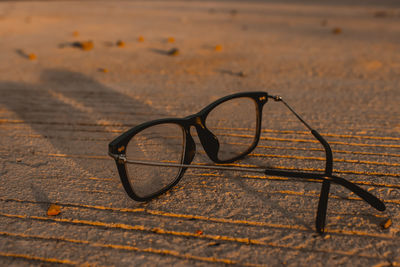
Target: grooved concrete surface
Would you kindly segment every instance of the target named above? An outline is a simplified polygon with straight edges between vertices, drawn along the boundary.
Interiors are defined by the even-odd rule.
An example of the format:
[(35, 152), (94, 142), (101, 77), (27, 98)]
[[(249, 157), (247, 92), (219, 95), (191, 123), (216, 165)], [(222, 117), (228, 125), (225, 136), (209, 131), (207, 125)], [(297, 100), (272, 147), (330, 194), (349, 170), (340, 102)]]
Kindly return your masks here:
[[(398, 222), (400, 215), (399, 171), (400, 143), (399, 99), (400, 95), (400, 9), (396, 1), (357, 2), (347, 5), (343, 2), (290, 1), (283, 3), (267, 1), (243, 2), (103, 1), (69, 2), (49, 1), (1, 1), (0, 9), (0, 266), (48, 265), (149, 266), (263, 265), (316, 266), (383, 266), (400, 265), (400, 235)], [(335, 173), (353, 182), (384, 200), (388, 212), (378, 212), (343, 187), (333, 185), (330, 194), (326, 235), (322, 237), (314, 234), (314, 220), (321, 183), (234, 172), (198, 170), (189, 170), (173, 190), (147, 203), (139, 203), (129, 199), (122, 188), (114, 162), (106, 155), (108, 143), (123, 131), (148, 120), (166, 117), (182, 117), (196, 112), (213, 100), (233, 92), (262, 90), (281, 95), (316, 129), (332, 144)], [(264, 109), (262, 140), (253, 154), (237, 164), (319, 171), (324, 165), (322, 149), (281, 103), (268, 102)], [(74, 42), (93, 40), (94, 48), (87, 52), (69, 45)], [(198, 144), (195, 163), (211, 163)], [(55, 216), (46, 216), (50, 204), (60, 205), (61, 213)], [(389, 229), (381, 229), (380, 223), (390, 217), (394, 223)], [(233, 130), (244, 137), (247, 131), (238, 125)], [(173, 48), (179, 48), (179, 55), (170, 56), (166, 53)], [(119, 39), (126, 43), (124, 47), (114, 45)], [(174, 44), (167, 41), (168, 37), (175, 38)]]

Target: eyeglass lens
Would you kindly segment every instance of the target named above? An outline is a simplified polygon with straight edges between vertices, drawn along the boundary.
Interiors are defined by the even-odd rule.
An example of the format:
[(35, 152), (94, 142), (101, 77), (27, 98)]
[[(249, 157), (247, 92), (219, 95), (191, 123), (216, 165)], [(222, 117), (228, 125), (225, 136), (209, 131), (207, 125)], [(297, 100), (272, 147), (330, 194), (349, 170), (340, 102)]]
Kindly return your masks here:
[[(171, 163), (175, 163), (179, 164), (183, 163), (185, 138), (183, 129), (180, 125), (172, 123), (165, 123), (149, 127), (136, 134), (127, 145), (126, 154), (127, 161), (143, 161)], [(140, 197), (147, 197), (167, 187), (174, 182), (181, 170), (180, 168), (175, 168), (159, 166), (150, 166), (135, 164), (126, 164), (127, 175), (133, 191)]]
[(246, 152), (252, 145), (256, 137), (257, 115), (257, 108), (256, 103), (253, 99), (245, 97), (236, 98), (222, 103), (213, 109), (208, 115), (205, 122), (207, 128), (217, 137), (219, 144), (218, 159), (222, 161), (227, 161), (236, 157)]

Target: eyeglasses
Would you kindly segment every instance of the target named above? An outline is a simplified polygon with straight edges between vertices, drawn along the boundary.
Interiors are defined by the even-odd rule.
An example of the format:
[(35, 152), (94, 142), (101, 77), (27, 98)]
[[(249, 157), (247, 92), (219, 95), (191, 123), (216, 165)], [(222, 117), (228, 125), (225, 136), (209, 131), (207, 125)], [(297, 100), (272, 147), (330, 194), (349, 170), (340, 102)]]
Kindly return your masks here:
[[(137, 201), (147, 201), (162, 194), (177, 184), (188, 168), (240, 171), (261, 173), (268, 175), (310, 180), (322, 182), (316, 218), (316, 231), (322, 234), (324, 231), (329, 192), (331, 182), (343, 186), (357, 195), (377, 210), (382, 211), (386, 209), (384, 203), (375, 196), (356, 185), (342, 178), (332, 174), (333, 168), (333, 158), (331, 149), (328, 143), (317, 131), (313, 129), (279, 96), (272, 96), (265, 92), (242, 92), (221, 98), (210, 104), (197, 113), (183, 118), (160, 119), (143, 123), (129, 130), (118, 137), (109, 144), (109, 155), (115, 159), (118, 170), (123, 186), (129, 197)], [(303, 172), (269, 168), (249, 168), (226, 166), (220, 165), (231, 163), (244, 157), (254, 150), (258, 143), (260, 138), (262, 115), (262, 109), (269, 99), (281, 102), (307, 127), (324, 148), (326, 159), (325, 169), (324, 173)], [(193, 126), (196, 130), (197, 135), (208, 157), (215, 163), (219, 165), (190, 165), (196, 153), (196, 145), (190, 131)], [(230, 132), (232, 128), (248, 129), (248, 134), (244, 137), (240, 135)]]

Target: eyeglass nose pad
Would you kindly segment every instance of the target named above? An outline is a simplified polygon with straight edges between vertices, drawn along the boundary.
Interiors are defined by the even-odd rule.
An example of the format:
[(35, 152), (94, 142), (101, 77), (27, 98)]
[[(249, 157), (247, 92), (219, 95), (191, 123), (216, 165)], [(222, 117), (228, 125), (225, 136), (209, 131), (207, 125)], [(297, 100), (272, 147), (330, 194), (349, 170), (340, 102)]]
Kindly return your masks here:
[(204, 126), (200, 127), (201, 126), (196, 126), (196, 129), (198, 133), (198, 136), (203, 147), (209, 158), (215, 162), (219, 161), (217, 156), (219, 149), (220, 145), (218, 140), (216, 136)]
[(183, 163), (188, 165), (191, 163), (195, 156), (196, 152), (196, 146), (194, 141), (190, 133), (190, 129), (186, 130), (186, 141), (185, 148), (184, 161)]

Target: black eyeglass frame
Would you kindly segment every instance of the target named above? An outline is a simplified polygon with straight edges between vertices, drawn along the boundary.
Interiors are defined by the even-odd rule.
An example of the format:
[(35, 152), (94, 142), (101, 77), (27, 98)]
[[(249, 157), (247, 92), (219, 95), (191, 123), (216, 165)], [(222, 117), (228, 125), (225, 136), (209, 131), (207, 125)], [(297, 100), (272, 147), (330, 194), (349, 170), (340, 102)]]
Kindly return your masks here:
[[(118, 137), (109, 144), (109, 155), (115, 159), (118, 170), (123, 186), (129, 197), (137, 201), (148, 201), (166, 192), (179, 182), (188, 167), (224, 170), (250, 171), (261, 172), (267, 175), (305, 179), (313, 179), (317, 181), (322, 181), (322, 186), (318, 206), (316, 220), (316, 231), (321, 234), (324, 232), (327, 208), (330, 186), (331, 182), (341, 185), (353, 192), (379, 211), (384, 211), (386, 208), (383, 202), (373, 195), (360, 187), (338, 176), (332, 175), (333, 167), (333, 155), (329, 144), (318, 132), (310, 127), (280, 96), (272, 96), (265, 92), (243, 92), (226, 96), (215, 101), (210, 104), (197, 113), (183, 118), (169, 118), (149, 121), (132, 128)], [(268, 99), (283, 102), (286, 107), (309, 129), (311, 133), (321, 144), (324, 148), (325, 152), (326, 162), (324, 173), (301, 172), (272, 169), (238, 168), (222, 166), (195, 166), (190, 164), (194, 158), (196, 151), (196, 146), (190, 131), (191, 126), (195, 127), (200, 141), (206, 153), (211, 160), (218, 164), (227, 164), (243, 158), (255, 149), (259, 141), (261, 132), (262, 110)], [(219, 143), (217, 137), (206, 127), (206, 119), (208, 115), (214, 108), (223, 103), (230, 100), (243, 97), (252, 99), (255, 103), (257, 116), (256, 121), (256, 133), (253, 142), (246, 151), (228, 160), (219, 160), (218, 155)], [(146, 128), (165, 123), (171, 123), (179, 125), (183, 129), (184, 137), (184, 149), (182, 162), (180, 164), (162, 163), (157, 164), (142, 162), (131, 162), (126, 159), (126, 149), (129, 142), (134, 136)], [(138, 196), (133, 190), (129, 181), (125, 164), (129, 163), (156, 166), (161, 166), (180, 167), (180, 170), (175, 179), (165, 187), (158, 191), (145, 197)]]

